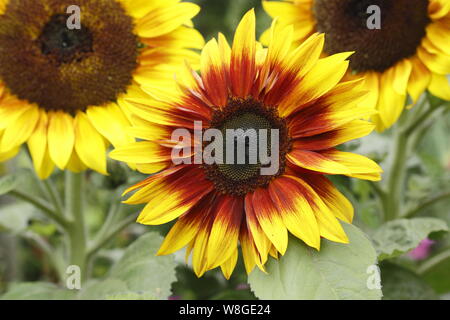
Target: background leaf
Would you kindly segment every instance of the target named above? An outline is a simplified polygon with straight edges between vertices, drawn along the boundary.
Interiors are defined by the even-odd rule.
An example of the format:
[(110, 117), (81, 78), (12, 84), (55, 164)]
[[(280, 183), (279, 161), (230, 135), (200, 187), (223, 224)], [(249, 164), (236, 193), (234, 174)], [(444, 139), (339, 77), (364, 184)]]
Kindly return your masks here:
[(434, 218), (415, 218), (411, 219), (401, 219), (388, 222), (381, 226), (373, 235), (373, 241), (376, 249), (379, 255), (379, 260), (382, 260), (399, 256), (417, 247), (421, 241), (425, 239), (430, 233), (440, 231), (448, 231), (448, 227), (445, 221)]
[(18, 233), (27, 229), (29, 220), (33, 215), (33, 206), (23, 203), (15, 203), (2, 207), (0, 211), (0, 231), (5, 230), (12, 233)]
[(430, 286), (426, 282), (413, 272), (407, 269), (391, 263), (383, 263), (381, 267), (381, 277), (382, 277), (384, 300), (431, 300), (439, 298)]
[(134, 299), (139, 296), (142, 299), (167, 299), (171, 293), (171, 284), (176, 280), (175, 273), (176, 264), (174, 260), (173, 256), (155, 256), (156, 253), (163, 240), (159, 234), (155, 233), (146, 233), (129, 246), (125, 251), (122, 257), (112, 268), (108, 276), (105, 280), (92, 282), (86, 285), (81, 292), (79, 296), (80, 299)]
[(355, 226), (343, 223), (344, 228), (350, 240), (350, 244), (341, 244), (323, 240), (320, 252), (307, 246), (299, 240), (291, 238), (286, 254), (277, 261), (273, 259), (267, 263), (267, 275), (257, 269), (249, 275), (249, 283), (256, 296), (262, 299), (380, 299), (382, 294), (380, 289), (369, 289), (367, 284), (369, 277), (368, 268), (376, 264), (376, 252), (367, 236)]
[(0, 300), (63, 300), (72, 298), (76, 293), (76, 291), (64, 290), (51, 283), (43, 282), (31, 282), (29, 283), (16, 283), (11, 285), (9, 291), (0, 297)]

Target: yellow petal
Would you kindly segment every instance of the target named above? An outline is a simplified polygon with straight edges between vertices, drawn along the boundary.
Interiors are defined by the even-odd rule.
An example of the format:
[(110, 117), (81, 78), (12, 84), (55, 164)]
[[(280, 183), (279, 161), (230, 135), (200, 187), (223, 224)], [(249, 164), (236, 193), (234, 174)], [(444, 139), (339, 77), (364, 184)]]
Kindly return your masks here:
[(166, 255), (171, 254), (179, 250), (184, 247), (192, 241), (198, 232), (200, 227), (201, 220), (199, 219), (196, 220), (182, 217), (174, 225), (166, 236), (163, 243), (160, 248), (157, 254), (160, 255)]
[(414, 103), (418, 101), (419, 98), (429, 85), (431, 80), (431, 74), (427, 67), (417, 58), (412, 60), (413, 66), (412, 73), (411, 71), (411, 76), (408, 83), (408, 92), (412, 99)]
[(394, 90), (395, 74), (395, 68), (390, 68), (382, 74), (380, 81), (380, 96), (378, 102), (378, 106), (379, 116), (383, 123), (383, 128), (389, 128), (397, 121), (401, 114), (405, 106), (406, 98), (406, 91), (403, 95), (398, 93)]
[(237, 97), (245, 98), (249, 94), (255, 80), (256, 68), (256, 63), (255, 56), (256, 52), (255, 29), (256, 22), (254, 10), (252, 9), (245, 14), (236, 30), (231, 53), (231, 68), (230, 75), (233, 94)]
[(9, 1), (10, 0), (0, 0), (0, 14), (3, 14), (5, 12), (6, 6)]
[(106, 148), (105, 143), (102, 137), (95, 129), (84, 112), (79, 112), (75, 119), (75, 149), (81, 161), (88, 167), (102, 174), (107, 175)]
[(226, 279), (229, 280), (233, 271), (234, 270), (237, 263), (238, 257), (238, 251), (236, 248), (228, 260), (221, 265), (221, 269)]
[(398, 63), (394, 66), (394, 76), (393, 87), (396, 92), (401, 95), (404, 95), (407, 89), (408, 81), (410, 77), (412, 69), (412, 64), (408, 59), (404, 59)]
[(252, 206), (258, 221), (262, 229), (279, 252), (284, 256), (288, 243), (288, 235), (287, 230), (282, 218), (282, 212), (278, 211), (271, 199), (268, 190), (259, 188), (252, 194)]
[(303, 186), (303, 187), (308, 193), (308, 200), (313, 210), (319, 227), (320, 235), (325, 238), (332, 241), (342, 243), (349, 243), (348, 238), (339, 222), (327, 206), (316, 192), (307, 184), (302, 180), (298, 178), (293, 176), (288, 177), (296, 181)]
[(450, 101), (450, 81), (447, 76), (443, 75), (433, 74), (432, 73), (431, 82), (428, 89), (429, 89), (432, 94), (440, 98), (445, 100)]
[(49, 113), (48, 140), (49, 153), (52, 160), (59, 169), (64, 170), (70, 159), (74, 147), (75, 137), (73, 119), (70, 115), (64, 112), (59, 111)]
[(208, 269), (214, 268), (226, 262), (237, 248), (238, 240), (242, 217), (244, 212), (243, 199), (235, 197), (222, 197), (216, 209), (216, 216), (210, 233), (207, 250), (207, 257)]
[(129, 163), (145, 164), (152, 163), (156, 163), (171, 160), (171, 155), (170, 150), (162, 154), (162, 147), (157, 143), (150, 141), (140, 141), (138, 142), (134, 142), (124, 146), (117, 148), (108, 155), (113, 159)]
[(19, 117), (17, 117), (15, 121), (9, 124), (9, 125), (5, 130), (2, 139), (1, 138), (0, 150), (5, 151), (16, 147), (26, 142), (34, 130), (38, 122), (39, 118), (39, 110), (37, 106), (32, 106), (27, 112), (21, 113)]
[(94, 128), (116, 147), (120, 146), (125, 145), (134, 141), (134, 139), (128, 135), (125, 131), (130, 125), (130, 124), (125, 115), (119, 107), (115, 104), (112, 104), (106, 107), (92, 107), (88, 108), (86, 112), (89, 119)]
[(274, 180), (269, 186), (270, 195), (275, 204), (279, 209), (285, 225), (290, 232), (298, 238), (304, 241), (307, 245), (320, 250), (320, 237), (319, 228), (313, 210), (308, 202), (302, 186), (295, 180), (291, 179), (288, 177), (281, 177)]
[(129, 14), (136, 18), (141, 18), (147, 14), (151, 11), (159, 8), (170, 7), (178, 3), (180, 0), (150, 0), (152, 1), (146, 0), (119, 0), (123, 5)]
[(50, 157), (48, 148), (47, 137), (48, 120), (47, 113), (41, 109), (40, 114), (40, 118), (38, 123), (35, 129), (31, 135), (28, 141), (28, 146), (33, 162), (34, 167), (37, 174), (40, 179), (44, 179), (48, 178), (54, 169), (54, 164)]
[(331, 151), (323, 152), (324, 156), (330, 158), (330, 159), (343, 165), (350, 171), (350, 174), (347, 174), (348, 176), (367, 180), (378, 181), (381, 179), (382, 168), (376, 163), (372, 160), (364, 156), (357, 154), (349, 152), (345, 152), (337, 150), (329, 150)]
[(152, 11), (139, 20), (136, 27), (137, 34), (141, 37), (148, 38), (157, 37), (168, 33), (176, 29), (187, 21), (194, 17), (199, 13), (200, 9), (198, 5), (191, 3), (184, 2), (174, 5), (176, 6), (168, 6), (156, 9)]
[(450, 55), (450, 34), (448, 28), (444, 23), (438, 22), (432, 22), (427, 28), (427, 38), (437, 47), (447, 54)]
[(433, 72), (439, 74), (450, 74), (450, 56), (443, 54), (432, 53), (421, 47), (418, 47), (418, 55), (422, 62)]

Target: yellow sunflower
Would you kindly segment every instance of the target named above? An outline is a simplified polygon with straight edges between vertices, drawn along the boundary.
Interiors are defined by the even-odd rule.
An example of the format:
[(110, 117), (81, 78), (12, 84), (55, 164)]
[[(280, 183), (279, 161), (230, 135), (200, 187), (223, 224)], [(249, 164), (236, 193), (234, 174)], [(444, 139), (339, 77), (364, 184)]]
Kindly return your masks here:
[(106, 150), (109, 143), (118, 146), (133, 142), (133, 138), (125, 133), (124, 128), (130, 125), (129, 112), (125, 98), (143, 95), (139, 85), (158, 83), (166, 86), (171, 85), (175, 67), (187, 60), (195, 63), (199, 56), (189, 48), (201, 48), (204, 44), (202, 36), (191, 25), (191, 19), (200, 11), (197, 5), (177, 0), (0, 0), (0, 162), (15, 155), (22, 144), (27, 143), (38, 175), (44, 179), (50, 175), (56, 164), (57, 168), (78, 171), (90, 168), (106, 175)]
[[(426, 89), (436, 96), (450, 101), (450, 85), (446, 76), (450, 73), (450, 0), (287, 0), (283, 1), (263, 1), (263, 5), (268, 14), (279, 19), (282, 24), (295, 24), (295, 40), (301, 41), (316, 31), (326, 33), (325, 53), (332, 54), (344, 51), (356, 51), (350, 59), (350, 67), (353, 74), (366, 76), (365, 88), (371, 92), (364, 104), (376, 107), (379, 113), (373, 116), (378, 131), (382, 131), (392, 126), (400, 116), (406, 103), (408, 93), (414, 104)], [(381, 13), (381, 29), (369, 29), (367, 23), (376, 11), (367, 11), (370, 5), (377, 5)], [(268, 38), (267, 32), (261, 41)]]
[[(135, 125), (130, 131), (139, 141), (115, 149), (110, 155), (114, 159), (137, 164), (137, 168), (144, 173), (157, 173), (126, 191), (136, 191), (125, 203), (146, 205), (138, 219), (139, 224), (158, 225), (179, 218), (159, 250), (160, 255), (169, 254), (187, 246), (187, 255), (193, 254), (193, 268), (199, 277), (207, 271), (220, 266), (225, 276), (229, 278), (237, 262), (239, 241), (241, 246), (247, 273), (257, 265), (262, 271), (270, 253), (274, 258), (285, 253), (288, 245), (288, 232), (303, 240), (306, 244), (319, 250), (321, 237), (337, 242), (347, 243), (348, 239), (338, 219), (351, 223), (353, 216), (352, 205), (332, 184), (324, 175), (340, 174), (368, 180), (379, 180), (381, 169), (376, 163), (362, 156), (337, 150), (336, 145), (367, 135), (374, 129), (374, 124), (360, 119), (376, 112), (373, 108), (354, 108), (366, 93), (361, 87), (362, 80), (341, 81), (347, 70), (349, 53), (343, 53), (320, 59), (324, 43), (323, 35), (314, 34), (301, 45), (292, 50), (293, 28), (272, 26), (268, 49), (263, 49), (255, 40), (255, 18), (253, 9), (245, 15), (237, 28), (232, 49), (222, 34), (207, 43), (201, 53), (201, 76), (187, 66), (188, 81), (178, 83), (178, 92), (169, 92), (147, 87), (152, 94), (152, 98), (132, 100), (132, 111), (136, 118)], [(181, 145), (172, 134), (176, 128), (192, 133), (191, 145), (200, 146), (194, 130), (200, 121), (205, 129), (226, 130), (252, 129), (279, 130), (278, 170), (269, 175), (261, 173), (262, 162), (197, 164), (191, 161), (179, 163), (174, 160), (197, 158), (198, 152), (191, 148), (177, 158), (177, 149)], [(241, 140), (238, 144), (247, 144)]]

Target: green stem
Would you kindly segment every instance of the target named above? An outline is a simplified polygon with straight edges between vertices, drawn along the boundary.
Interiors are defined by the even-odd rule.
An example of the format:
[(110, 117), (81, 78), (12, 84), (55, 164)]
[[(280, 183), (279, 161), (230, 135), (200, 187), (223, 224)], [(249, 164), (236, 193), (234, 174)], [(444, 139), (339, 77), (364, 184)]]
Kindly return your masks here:
[(102, 239), (111, 229), (119, 214), (120, 214), (122, 205), (121, 204), (119, 199), (116, 203), (115, 200), (111, 205), (109, 209), (107, 214), (106, 219), (102, 226), (95, 236), (95, 238), (93, 242), (95, 243), (99, 242), (99, 239)]
[(135, 222), (138, 215), (136, 213), (125, 218), (114, 227), (106, 234), (102, 237), (97, 239), (97, 241), (95, 241), (90, 249), (88, 254), (90, 258), (106, 245), (110, 241), (119, 233), (129, 226), (131, 224)]
[(84, 175), (70, 172), (71, 171), (66, 171), (66, 182), (65, 195), (67, 215), (71, 217), (73, 221), (70, 225), (68, 232), (69, 236), (70, 252), (70, 264), (78, 266), (81, 271), (81, 278), (82, 280), (86, 279), (87, 273), (87, 258), (86, 254), (87, 246), (87, 235), (84, 217), (84, 196), (83, 191)]
[(65, 214), (64, 213), (64, 207), (60, 195), (56, 189), (53, 183), (48, 179), (42, 182), (47, 193), (54, 206), (56, 211), (61, 215)]
[(446, 200), (450, 200), (450, 192), (446, 192), (446, 193), (441, 194), (430, 199), (418, 205), (417, 207), (403, 215), (405, 218), (409, 218), (414, 216), (420, 213), (429, 207), (430, 207), (441, 201)]
[(33, 196), (17, 190), (12, 190), (9, 194), (14, 197), (29, 203), (39, 210), (49, 218), (56, 222), (61, 228), (66, 229), (68, 228), (68, 221), (64, 217), (60, 216), (57, 212), (52, 209), (48, 203), (38, 198)]
[(393, 149), (394, 156), (390, 170), (390, 174), (388, 180), (388, 197), (386, 197), (384, 201), (385, 215), (385, 221), (389, 221), (395, 219), (400, 215), (401, 209), (401, 205), (403, 202), (404, 193), (403, 192), (406, 175), (406, 165), (408, 154), (408, 137), (401, 128), (396, 128), (398, 129), (395, 135)]
[(405, 192), (404, 192), (407, 173), (407, 160), (412, 150), (416, 148), (417, 142), (421, 139), (414, 134), (417, 132), (424, 135), (423, 129), (427, 127), (427, 120), (433, 116), (443, 105), (436, 105), (425, 108), (426, 99), (420, 103), (419, 108), (415, 108), (416, 114), (409, 115), (397, 124), (392, 151), (393, 153), (393, 158), (387, 183), (387, 196), (382, 200), (385, 213), (385, 221), (389, 221), (401, 217), (402, 207), (404, 202)]
[(435, 267), (437, 265), (450, 258), (450, 248), (449, 248), (434, 256), (430, 258), (426, 261), (421, 264), (417, 271), (419, 275), (420, 274), (423, 274)]

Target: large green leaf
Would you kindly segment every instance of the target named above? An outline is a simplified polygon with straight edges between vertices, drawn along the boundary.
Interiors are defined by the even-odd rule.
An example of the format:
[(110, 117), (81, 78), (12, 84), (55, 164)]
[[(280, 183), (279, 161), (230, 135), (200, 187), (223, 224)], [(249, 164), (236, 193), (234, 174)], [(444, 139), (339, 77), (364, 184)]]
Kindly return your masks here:
[(125, 282), (121, 280), (117, 279), (106, 279), (102, 281), (94, 280), (90, 281), (84, 285), (78, 296), (78, 299), (85, 300), (103, 300), (107, 299), (111, 296), (127, 293), (130, 292)]
[(448, 227), (445, 221), (434, 218), (414, 218), (412, 219), (401, 219), (388, 222), (381, 226), (373, 235), (373, 241), (379, 255), (379, 260), (382, 260), (399, 256), (415, 248), (431, 233), (439, 231), (448, 231)]
[(170, 294), (171, 283), (176, 280), (175, 273), (176, 264), (173, 256), (155, 256), (163, 240), (159, 234), (155, 233), (147, 233), (141, 237), (125, 250), (123, 257), (115, 264), (111, 271), (111, 277), (117, 278), (122, 280), (127, 284), (130, 291), (140, 293), (150, 294), (156, 298), (167, 298)]
[(142, 236), (127, 248), (122, 257), (112, 268), (107, 278), (101, 281), (97, 281), (86, 284), (79, 295), (79, 299), (96, 299), (100, 300), (105, 299), (165, 299), (170, 295), (171, 284), (176, 280), (175, 273), (176, 264), (174, 260), (173, 256), (163, 256), (159, 257), (154, 256), (163, 240), (159, 234), (155, 233), (148, 233)]
[(432, 300), (437, 299), (437, 295), (427, 283), (417, 275), (408, 269), (389, 263), (382, 263), (381, 272), (383, 287), (383, 299), (388, 300)]
[(256, 296), (261, 299), (381, 299), (382, 293), (378, 286), (372, 286), (373, 271), (377, 270), (376, 263), (376, 252), (367, 236), (355, 226), (343, 223), (344, 228), (350, 240), (350, 244), (341, 244), (323, 240), (320, 252), (307, 246), (299, 240), (290, 238), (288, 249), (285, 255), (278, 260), (272, 259), (266, 265), (267, 275), (257, 269), (249, 275), (249, 282)]
[(8, 291), (0, 297), (1, 300), (62, 300), (69, 299), (73, 298), (77, 291), (64, 290), (60, 288), (53, 284), (45, 282), (27, 282), (25, 283), (18, 283), (12, 284)]

